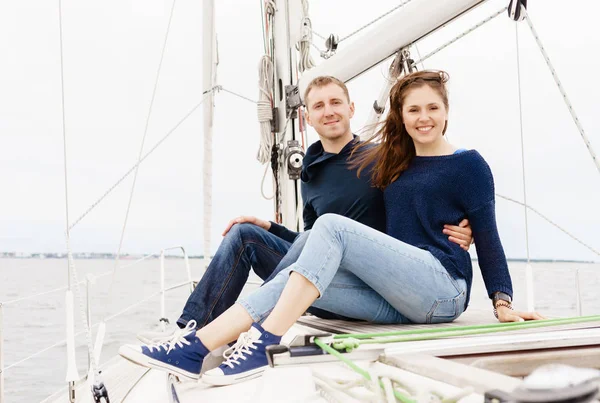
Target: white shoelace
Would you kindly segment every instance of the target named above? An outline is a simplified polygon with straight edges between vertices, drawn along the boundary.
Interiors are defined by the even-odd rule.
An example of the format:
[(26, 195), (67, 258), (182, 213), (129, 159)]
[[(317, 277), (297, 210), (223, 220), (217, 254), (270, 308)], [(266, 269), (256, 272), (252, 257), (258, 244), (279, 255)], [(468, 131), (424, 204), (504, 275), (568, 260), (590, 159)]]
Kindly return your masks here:
[(256, 340), (251, 336), (250, 332), (245, 332), (240, 335), (235, 345), (226, 350), (223, 354), (223, 357), (227, 360), (222, 363), (228, 366), (233, 369), (235, 364), (239, 365), (241, 360), (247, 360), (246, 355), (252, 356), (253, 354), (252, 350), (256, 350), (258, 347), (254, 344), (260, 344), (263, 342), (260, 340)]
[(162, 349), (166, 350), (166, 354), (168, 354), (175, 348), (180, 348), (186, 345), (192, 344), (184, 337), (191, 333), (196, 331), (196, 323), (193, 319), (187, 323), (185, 328), (176, 330), (173, 334), (171, 338), (166, 341), (154, 344), (148, 345), (147, 346), (151, 353), (155, 348), (159, 351)]

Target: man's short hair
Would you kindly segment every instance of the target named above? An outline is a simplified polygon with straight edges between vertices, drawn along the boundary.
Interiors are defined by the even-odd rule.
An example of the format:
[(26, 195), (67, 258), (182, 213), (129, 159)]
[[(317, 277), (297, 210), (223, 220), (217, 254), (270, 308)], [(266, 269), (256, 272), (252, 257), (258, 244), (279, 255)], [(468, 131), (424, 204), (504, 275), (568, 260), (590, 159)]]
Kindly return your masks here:
[(344, 92), (347, 98), (348, 102), (350, 102), (350, 98), (348, 89), (344, 82), (332, 76), (320, 76), (313, 79), (308, 85), (304, 93), (304, 102), (307, 107), (307, 98), (310, 91), (315, 87), (320, 88), (332, 84), (338, 85)]

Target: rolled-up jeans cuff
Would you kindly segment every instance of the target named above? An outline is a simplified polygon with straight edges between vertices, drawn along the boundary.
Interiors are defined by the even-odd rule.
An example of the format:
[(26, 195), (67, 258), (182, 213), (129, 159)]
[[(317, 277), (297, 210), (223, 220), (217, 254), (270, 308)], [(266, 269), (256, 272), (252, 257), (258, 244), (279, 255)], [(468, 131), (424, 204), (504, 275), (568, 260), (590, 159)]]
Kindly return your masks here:
[(295, 263), (291, 271), (296, 272), (304, 277), (314, 285), (317, 289), (319, 293), (318, 299), (320, 299), (323, 294), (325, 288), (320, 282), (318, 277), (313, 273), (305, 269), (296, 263)]
[(247, 301), (243, 299), (239, 299), (241, 300), (236, 301), (236, 303), (242, 306), (252, 318), (253, 322), (258, 323), (263, 319), (261, 315), (257, 314)]
[(176, 322), (177, 326), (180, 328), (184, 328), (186, 327), (189, 320), (182, 317), (180, 317)]

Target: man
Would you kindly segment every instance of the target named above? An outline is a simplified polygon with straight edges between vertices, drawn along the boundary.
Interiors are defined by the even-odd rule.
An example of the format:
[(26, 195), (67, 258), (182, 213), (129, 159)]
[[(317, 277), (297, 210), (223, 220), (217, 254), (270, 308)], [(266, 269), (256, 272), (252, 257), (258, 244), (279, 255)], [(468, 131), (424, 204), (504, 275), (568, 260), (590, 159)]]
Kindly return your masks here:
[[(385, 231), (385, 213), (382, 191), (371, 186), (368, 173), (357, 177), (356, 169), (350, 168), (348, 162), (352, 149), (360, 140), (351, 132), (350, 121), (354, 113), (354, 103), (350, 101), (348, 90), (344, 83), (333, 77), (324, 76), (314, 79), (306, 89), (304, 98), (307, 109), (307, 121), (316, 131), (320, 140), (308, 148), (303, 164), (301, 189), (304, 206), (303, 215), (306, 232), (299, 234), (275, 223), (248, 216), (242, 216), (230, 221), (223, 233), (225, 237), (202, 279), (189, 298), (177, 323), (180, 328), (184, 328), (190, 320), (196, 320), (198, 330), (212, 321), (236, 302), (252, 268), (260, 278), (267, 281), (277, 273), (296, 261), (306, 241), (307, 234), (318, 217), (327, 213), (336, 213), (355, 220), (383, 232)], [(445, 226), (443, 231), (451, 240), (467, 251), (471, 241), (471, 231), (466, 219), (457, 226)], [(147, 332), (138, 334), (138, 339), (147, 344), (161, 343), (169, 340), (173, 334), (173, 329), (163, 333)], [(311, 307), (308, 311), (323, 318), (344, 318), (338, 315)]]

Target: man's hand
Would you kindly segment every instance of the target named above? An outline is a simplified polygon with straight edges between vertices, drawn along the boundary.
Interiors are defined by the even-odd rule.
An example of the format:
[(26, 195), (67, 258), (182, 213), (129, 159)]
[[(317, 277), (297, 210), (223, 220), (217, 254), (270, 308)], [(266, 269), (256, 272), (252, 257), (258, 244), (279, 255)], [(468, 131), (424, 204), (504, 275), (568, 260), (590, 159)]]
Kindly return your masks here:
[(450, 225), (444, 225), (443, 233), (448, 236), (449, 240), (459, 245), (463, 250), (468, 251), (470, 246), (473, 242), (472, 231), (468, 219), (463, 219), (458, 226)]
[(528, 320), (535, 320), (546, 319), (545, 317), (536, 312), (526, 312), (514, 311), (507, 307), (500, 304), (497, 308), (498, 318), (500, 322), (522, 322)]
[(266, 230), (269, 230), (272, 224), (268, 221), (263, 220), (256, 217), (250, 216), (240, 216), (230, 221), (225, 229), (222, 234), (223, 237), (228, 233), (232, 226), (239, 223), (248, 223), (256, 225)]

